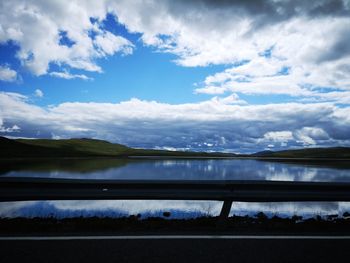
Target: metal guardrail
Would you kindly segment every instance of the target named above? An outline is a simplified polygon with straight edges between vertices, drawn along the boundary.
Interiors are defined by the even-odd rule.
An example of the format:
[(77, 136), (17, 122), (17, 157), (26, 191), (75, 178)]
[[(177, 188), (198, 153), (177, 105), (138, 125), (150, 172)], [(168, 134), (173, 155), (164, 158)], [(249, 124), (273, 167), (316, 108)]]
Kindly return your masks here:
[(141, 180), (87, 180), (65, 179), (4, 177), (0, 179), (0, 202), (13, 201), (36, 200), (155, 200), (217, 200), (224, 201), (219, 218), (218, 225), (223, 224), (225, 220), (229, 215), (233, 201), (255, 202), (276, 202), (299, 201), (350, 201), (350, 183), (316, 182), (296, 182), (274, 181), (252, 181), (248, 180), (242, 181), (235, 180), (229, 181), (218, 181), (198, 180), (194, 181), (186, 180), (177, 181)]
[(0, 179), (0, 201), (45, 200), (122, 200), (130, 199), (155, 200), (210, 200), (233, 201), (256, 202), (275, 202), (298, 201), (350, 201), (350, 183), (316, 182), (296, 182), (274, 181), (249, 181), (251, 180), (239, 181), (235, 180), (229, 181), (208, 180), (202, 181), (198, 180), (194, 181), (186, 180), (177, 181), (139, 180), (87, 180), (61, 179), (4, 177)]

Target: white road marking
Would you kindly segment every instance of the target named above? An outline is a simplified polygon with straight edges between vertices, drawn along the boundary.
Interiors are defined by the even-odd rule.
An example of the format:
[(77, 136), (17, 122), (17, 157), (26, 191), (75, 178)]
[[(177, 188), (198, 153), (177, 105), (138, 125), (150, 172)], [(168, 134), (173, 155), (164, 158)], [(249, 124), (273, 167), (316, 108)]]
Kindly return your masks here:
[(277, 235), (273, 236), (269, 235), (139, 235), (117, 236), (111, 236), (105, 235), (107, 236), (1, 236), (0, 241), (37, 241), (44, 240), (51, 241), (58, 240), (56, 241), (65, 240), (129, 240), (166, 239), (231, 239), (252, 239), (261, 240), (266, 239), (279, 240), (277, 239), (288, 240), (298, 239), (305, 240), (323, 240), (321, 239), (330, 240), (350, 240), (350, 236), (327, 236), (325, 235), (321, 236), (317, 236), (289, 235)]

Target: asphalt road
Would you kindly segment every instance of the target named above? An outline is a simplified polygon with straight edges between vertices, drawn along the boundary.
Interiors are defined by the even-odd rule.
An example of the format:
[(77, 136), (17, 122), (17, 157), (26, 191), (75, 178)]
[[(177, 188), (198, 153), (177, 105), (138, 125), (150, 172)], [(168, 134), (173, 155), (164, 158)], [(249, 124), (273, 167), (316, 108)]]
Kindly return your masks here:
[(331, 239), (324, 237), (315, 239), (311, 238), (278, 238), (274, 237), (256, 238), (246, 238), (242, 237), (232, 238), (170, 238), (122, 238), (117, 239), (78, 239), (70, 240), (64, 239), (58, 240), (54, 238), (43, 240), (0, 240), (0, 261), (5, 263), (14, 262), (65, 262), (147, 262), (254, 262), (282, 263), (289, 262), (350, 262), (350, 239)]

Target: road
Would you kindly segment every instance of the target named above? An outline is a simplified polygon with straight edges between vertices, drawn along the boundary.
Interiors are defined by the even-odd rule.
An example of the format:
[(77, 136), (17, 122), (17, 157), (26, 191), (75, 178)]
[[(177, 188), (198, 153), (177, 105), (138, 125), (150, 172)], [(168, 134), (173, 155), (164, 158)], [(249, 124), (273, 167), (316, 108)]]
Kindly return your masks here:
[(297, 237), (285, 236), (281, 237), (271, 236), (204, 236), (200, 237), (196, 236), (159, 237), (155, 236), (148, 238), (144, 236), (140, 237), (124, 237), (120, 237), (78, 238), (57, 237), (30, 239), (0, 239), (0, 248), (1, 262), (87, 262), (185, 262), (266, 262), (271, 263), (276, 262), (280, 263), (289, 262), (349, 262), (350, 256), (350, 237), (315, 237), (311, 236)]

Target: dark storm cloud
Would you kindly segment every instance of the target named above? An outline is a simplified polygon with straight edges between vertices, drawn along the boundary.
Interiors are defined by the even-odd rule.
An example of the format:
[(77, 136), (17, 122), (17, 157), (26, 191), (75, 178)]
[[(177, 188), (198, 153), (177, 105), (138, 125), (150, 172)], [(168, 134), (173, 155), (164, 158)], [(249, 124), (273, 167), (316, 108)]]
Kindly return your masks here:
[(183, 0), (181, 1), (177, 1), (170, 3), (170, 7), (176, 9), (176, 6), (188, 6), (200, 8), (205, 8), (222, 9), (226, 10), (230, 9), (245, 13), (253, 16), (258, 15), (264, 15), (270, 18), (288, 18), (292, 16), (303, 15), (307, 15), (312, 17), (323, 16), (346, 16), (350, 14), (350, 2), (346, 0), (325, 0), (309, 1), (297, 0), (275, 1), (253, 0), (197, 0), (189, 1)]
[(336, 16), (348, 16), (350, 10), (349, 6), (349, 1), (343, 0), (329, 0), (325, 1), (303, 1), (301, 2), (308, 3), (315, 3), (308, 11), (308, 15), (313, 16), (329, 16), (327, 15)]
[(241, 0), (198, 0), (190, 1), (182, 0), (180, 1), (170, 1), (168, 4), (169, 12), (181, 17), (191, 17), (195, 19), (199, 14), (209, 12), (218, 12), (221, 14), (222, 24), (219, 19), (215, 21), (216, 25), (221, 27), (229, 17), (233, 15), (241, 17), (244, 16), (253, 19), (251, 25), (251, 30), (257, 30), (266, 26), (281, 22), (296, 17), (304, 17), (313, 18), (350, 16), (350, 2), (346, 0), (327, 0), (315, 1), (289, 0), (283, 1)]
[(327, 50), (323, 50), (322, 54), (319, 56), (318, 61), (319, 62), (332, 61), (340, 59), (346, 56), (350, 56), (350, 28), (345, 28), (347, 29), (340, 30), (337, 35), (337, 39), (336, 37), (331, 43), (331, 45)]

